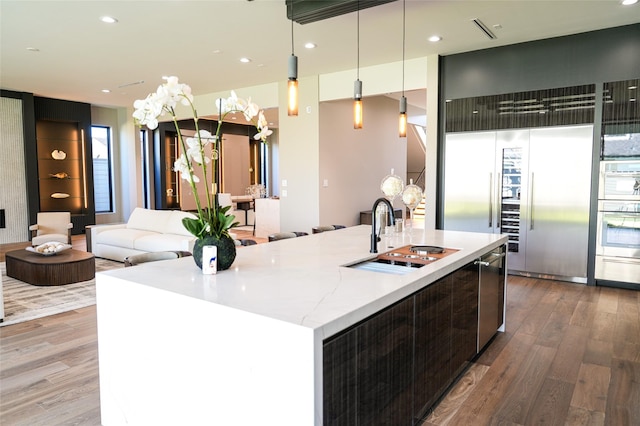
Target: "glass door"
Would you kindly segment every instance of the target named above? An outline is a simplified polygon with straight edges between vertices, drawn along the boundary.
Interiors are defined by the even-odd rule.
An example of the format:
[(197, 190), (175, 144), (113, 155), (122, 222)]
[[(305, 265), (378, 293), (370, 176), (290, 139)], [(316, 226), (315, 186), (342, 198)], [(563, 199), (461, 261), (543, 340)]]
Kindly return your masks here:
[(516, 253), (520, 251), (520, 223), (522, 172), (522, 148), (518, 147), (516, 148), (504, 148), (502, 151), (502, 169), (501, 174), (502, 178), (500, 226), (503, 234), (508, 234), (508, 251)]

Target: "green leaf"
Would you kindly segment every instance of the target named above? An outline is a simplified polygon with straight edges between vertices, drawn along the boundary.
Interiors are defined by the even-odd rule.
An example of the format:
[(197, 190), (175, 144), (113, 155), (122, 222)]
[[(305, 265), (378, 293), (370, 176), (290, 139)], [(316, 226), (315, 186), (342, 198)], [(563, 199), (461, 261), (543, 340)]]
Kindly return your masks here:
[(186, 230), (193, 235), (198, 238), (199, 238), (206, 234), (206, 223), (204, 223), (199, 219), (185, 217), (182, 219), (182, 223)]

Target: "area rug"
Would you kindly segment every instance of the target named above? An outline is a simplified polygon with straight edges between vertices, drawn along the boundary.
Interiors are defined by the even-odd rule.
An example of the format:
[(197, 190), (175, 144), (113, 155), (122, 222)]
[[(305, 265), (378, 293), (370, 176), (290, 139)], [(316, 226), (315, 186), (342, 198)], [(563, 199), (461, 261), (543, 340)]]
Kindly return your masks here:
[[(5, 317), (0, 326), (5, 326), (56, 314), (96, 304), (95, 291), (95, 279), (78, 283), (56, 286), (36, 286), (17, 280), (6, 275), (6, 262), (0, 262), (0, 272), (2, 276), (2, 283)], [(125, 267), (123, 263), (95, 258), (96, 272)]]

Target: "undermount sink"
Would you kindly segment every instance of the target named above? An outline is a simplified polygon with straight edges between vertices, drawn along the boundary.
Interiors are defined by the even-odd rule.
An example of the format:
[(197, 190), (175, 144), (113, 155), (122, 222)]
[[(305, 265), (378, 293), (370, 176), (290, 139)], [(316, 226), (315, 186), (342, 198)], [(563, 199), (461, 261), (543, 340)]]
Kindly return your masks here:
[(393, 262), (386, 260), (376, 258), (370, 260), (347, 266), (350, 268), (375, 272), (379, 272), (399, 275), (403, 275), (423, 266), (424, 264), (401, 262)]
[(400, 275), (409, 273), (425, 265), (436, 261), (450, 253), (458, 250), (452, 249), (445, 249), (437, 247), (427, 246), (404, 246), (379, 255), (377, 257), (353, 264), (344, 266), (354, 269)]

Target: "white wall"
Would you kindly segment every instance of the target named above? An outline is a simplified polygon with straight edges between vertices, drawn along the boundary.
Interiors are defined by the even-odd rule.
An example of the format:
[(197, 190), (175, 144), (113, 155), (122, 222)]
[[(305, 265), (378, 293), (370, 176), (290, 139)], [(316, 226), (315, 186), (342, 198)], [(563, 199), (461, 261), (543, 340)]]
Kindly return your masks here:
[(435, 229), (436, 195), (437, 171), (437, 149), (438, 123), (439, 63), (439, 59), (438, 55), (432, 55), (428, 57), (427, 82), (427, 103), (426, 110), (427, 114), (426, 133), (427, 139), (426, 143), (425, 174), (425, 214), (424, 225), (425, 229)]
[[(337, 224), (349, 226), (359, 224), (359, 212), (371, 209), (375, 200), (383, 195), (380, 186), (382, 179), (394, 169), (394, 173), (402, 177), (406, 175), (407, 140), (398, 136), (398, 102), (385, 96), (376, 96), (363, 98), (363, 129), (353, 130), (353, 100), (345, 100), (325, 102), (320, 103), (320, 146), (320, 204), (320, 221), (312, 226)], [(402, 208), (400, 200), (396, 199), (393, 207)]]
[[(299, 116), (290, 118), (287, 114), (287, 109), (283, 107), (279, 109), (279, 139), (278, 143), (279, 157), (279, 182), (273, 182), (279, 186), (280, 196), (280, 209), (281, 215), (280, 228), (282, 232), (297, 231), (310, 232), (312, 227), (319, 223), (319, 209), (320, 205), (319, 194), (319, 137), (320, 125), (318, 107), (318, 77), (299, 78)], [(287, 85), (284, 81), (279, 89), (280, 105), (287, 105)]]

